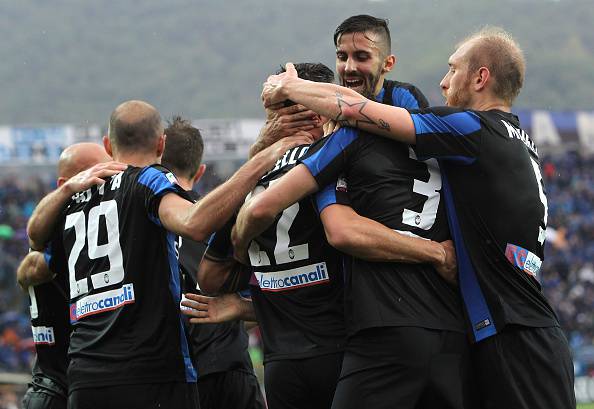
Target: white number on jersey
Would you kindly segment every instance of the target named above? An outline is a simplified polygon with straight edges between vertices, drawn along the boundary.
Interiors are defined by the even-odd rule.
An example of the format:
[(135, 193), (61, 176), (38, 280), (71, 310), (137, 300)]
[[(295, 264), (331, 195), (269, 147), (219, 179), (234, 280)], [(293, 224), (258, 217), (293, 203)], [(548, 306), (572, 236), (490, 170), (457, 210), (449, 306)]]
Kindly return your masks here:
[[(96, 289), (122, 282), (124, 278), (123, 260), (119, 237), (119, 219), (117, 209), (117, 203), (113, 200), (99, 203), (100, 204), (90, 209), (88, 219), (88, 227), (85, 219), (85, 215), (82, 211), (71, 214), (66, 217), (65, 230), (75, 227), (75, 242), (68, 258), (68, 264), (70, 287), (70, 297), (73, 299), (89, 292), (88, 277), (76, 280), (75, 267), (81, 252), (88, 241), (87, 252), (90, 260), (106, 257), (109, 259), (109, 270), (91, 275), (92, 288)], [(99, 219), (104, 216), (107, 233), (107, 244), (98, 245)]]
[(427, 197), (420, 213), (409, 209), (404, 209), (402, 217), (402, 223), (406, 225), (419, 228), (425, 230), (429, 230), (435, 222), (440, 200), (440, 191), (442, 187), (442, 181), (439, 166), (437, 160), (432, 158), (424, 161), (418, 161), (417, 157), (412, 148), (409, 148), (409, 158), (425, 164), (429, 173), (429, 180), (425, 182), (415, 179), (413, 185), (413, 192)]
[[(299, 201), (283, 211), (276, 225), (276, 242), (274, 250), (274, 255), (275, 265), (279, 265), (296, 261), (305, 260), (309, 258), (309, 248), (308, 243), (293, 246), (289, 246), (290, 242), (289, 231), (298, 214), (300, 208)], [(271, 265), (270, 259), (266, 252), (261, 250), (258, 244), (253, 239), (248, 250), (251, 265), (255, 267)], [(261, 193), (265, 188), (258, 185), (246, 199), (247, 200), (254, 195)], [(278, 179), (270, 182), (269, 186), (275, 183)]]

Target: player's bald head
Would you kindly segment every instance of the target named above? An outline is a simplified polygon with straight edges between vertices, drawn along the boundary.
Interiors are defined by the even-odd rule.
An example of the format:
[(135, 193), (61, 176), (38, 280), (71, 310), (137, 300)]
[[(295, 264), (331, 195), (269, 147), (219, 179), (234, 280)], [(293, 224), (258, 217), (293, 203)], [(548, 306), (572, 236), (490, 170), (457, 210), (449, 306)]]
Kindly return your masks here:
[(111, 114), (108, 133), (111, 144), (114, 149), (121, 152), (151, 151), (159, 139), (163, 134), (163, 128), (160, 115), (156, 108), (146, 102), (137, 100), (130, 100), (119, 105)]
[(475, 72), (481, 67), (487, 67), (494, 80), (492, 89), (494, 94), (511, 105), (514, 100), (518, 95), (523, 85), (525, 72), (525, 58), (519, 45), (508, 32), (499, 27), (486, 26), (479, 31), (471, 35), (458, 44), (457, 51), (461, 51), (467, 60), (469, 73)]
[(106, 152), (103, 146), (93, 143), (78, 143), (67, 147), (61, 153), (58, 163), (58, 185), (80, 172), (85, 170), (93, 166), (98, 163), (110, 161), (111, 157)]

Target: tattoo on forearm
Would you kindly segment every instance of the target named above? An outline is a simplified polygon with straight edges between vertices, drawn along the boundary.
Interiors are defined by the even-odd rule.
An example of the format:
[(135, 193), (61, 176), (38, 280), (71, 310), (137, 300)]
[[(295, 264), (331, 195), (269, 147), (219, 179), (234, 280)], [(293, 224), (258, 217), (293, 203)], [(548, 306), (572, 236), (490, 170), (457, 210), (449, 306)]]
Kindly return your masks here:
[(389, 123), (381, 119), (379, 119), (379, 124), (378, 126), (382, 129), (390, 131), (390, 127)]
[[(364, 98), (358, 102), (350, 103), (346, 101), (341, 93), (337, 92), (336, 95), (337, 106), (339, 111), (335, 119), (341, 126), (359, 127), (363, 124), (367, 124), (374, 125), (381, 129), (388, 130), (390, 129), (390, 125), (386, 121), (379, 119), (377, 124), (370, 117), (366, 115), (364, 111), (368, 101)], [(344, 111), (348, 109), (351, 113), (351, 118), (347, 119)]]

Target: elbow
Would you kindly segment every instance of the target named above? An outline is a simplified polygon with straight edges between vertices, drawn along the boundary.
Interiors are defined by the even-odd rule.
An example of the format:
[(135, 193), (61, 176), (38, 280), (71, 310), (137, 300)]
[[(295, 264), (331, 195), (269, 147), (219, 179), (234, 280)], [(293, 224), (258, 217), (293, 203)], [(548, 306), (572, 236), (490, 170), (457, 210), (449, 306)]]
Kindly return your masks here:
[(247, 217), (251, 223), (258, 225), (262, 225), (271, 223), (275, 218), (277, 213), (275, 209), (264, 201), (255, 199), (253, 202), (249, 204), (247, 211)]
[(324, 225), (325, 232), (328, 243), (332, 246), (338, 250), (342, 252), (348, 252), (352, 248), (353, 244), (353, 235), (350, 231), (347, 226), (336, 224), (333, 223), (329, 226)]

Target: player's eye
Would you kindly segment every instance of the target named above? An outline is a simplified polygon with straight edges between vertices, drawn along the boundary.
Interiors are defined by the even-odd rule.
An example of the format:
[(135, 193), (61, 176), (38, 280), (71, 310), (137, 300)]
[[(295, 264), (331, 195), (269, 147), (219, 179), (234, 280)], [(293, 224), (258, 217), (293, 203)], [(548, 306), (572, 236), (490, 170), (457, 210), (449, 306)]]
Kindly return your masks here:
[(346, 59), (346, 54), (341, 52), (340, 52), (336, 53), (337, 60), (338, 59), (342, 61), (345, 61)]

